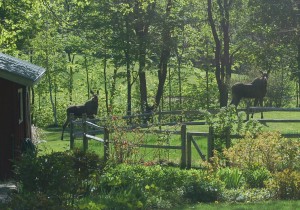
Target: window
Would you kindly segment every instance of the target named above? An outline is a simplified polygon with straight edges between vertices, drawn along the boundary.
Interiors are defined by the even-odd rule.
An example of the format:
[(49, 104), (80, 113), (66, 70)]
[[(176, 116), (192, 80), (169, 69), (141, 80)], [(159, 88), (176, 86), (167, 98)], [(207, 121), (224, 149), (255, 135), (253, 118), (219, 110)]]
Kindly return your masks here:
[(21, 88), (19, 89), (18, 90), (18, 97), (19, 113), (19, 123), (20, 125), (23, 121), (23, 114), (24, 116), (23, 109), (23, 89)]

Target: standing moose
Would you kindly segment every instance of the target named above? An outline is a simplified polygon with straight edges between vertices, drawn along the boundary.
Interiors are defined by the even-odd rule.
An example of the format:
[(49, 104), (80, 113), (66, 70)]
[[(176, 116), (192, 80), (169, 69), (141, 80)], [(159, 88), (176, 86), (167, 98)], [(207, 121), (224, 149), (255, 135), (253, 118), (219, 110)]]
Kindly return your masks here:
[(63, 126), (61, 138), (62, 141), (63, 139), (64, 131), (67, 125), (69, 124), (70, 120), (70, 113), (73, 113), (75, 118), (81, 118), (84, 113), (86, 114), (88, 118), (94, 118), (94, 115), (96, 115), (98, 111), (98, 90), (96, 95), (93, 91), (90, 91), (93, 95), (91, 99), (87, 101), (84, 105), (70, 106), (67, 109), (67, 117), (66, 121)]
[[(263, 98), (265, 97), (267, 90), (267, 81), (270, 71), (264, 72), (260, 71), (261, 75), (262, 76), (255, 79), (249, 84), (237, 83), (232, 86), (232, 99), (231, 104), (233, 104), (237, 107), (239, 103), (242, 98), (253, 98), (255, 99), (254, 104), (255, 107), (259, 103), (260, 106), (263, 106)], [(263, 118), (263, 112), (261, 112), (261, 118)], [(252, 114), (252, 119), (253, 117), (253, 112)]]

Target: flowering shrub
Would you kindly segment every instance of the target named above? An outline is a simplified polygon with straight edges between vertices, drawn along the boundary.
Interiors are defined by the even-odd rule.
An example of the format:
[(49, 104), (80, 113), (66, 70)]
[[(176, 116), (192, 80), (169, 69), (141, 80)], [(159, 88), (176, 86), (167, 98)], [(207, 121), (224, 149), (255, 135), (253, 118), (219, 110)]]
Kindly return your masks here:
[(230, 148), (224, 151), (224, 155), (228, 160), (231, 166), (237, 167), (241, 169), (246, 182), (250, 188), (264, 187), (274, 194), (270, 196), (281, 199), (300, 199), (300, 174), (299, 170), (300, 164), (300, 144), (299, 140), (293, 140), (284, 138), (277, 132), (264, 132), (255, 136), (250, 134), (246, 135), (244, 139), (239, 140)]
[(228, 159), (231, 165), (236, 166), (242, 169), (255, 169), (258, 167), (263, 167), (267, 169), (272, 172), (281, 171), (287, 168), (292, 169), (299, 169), (300, 151), (300, 143), (296, 140), (292, 140), (284, 138), (277, 132), (265, 132), (255, 136), (251, 134), (246, 135), (245, 138), (239, 140), (230, 148), (224, 151), (224, 154)]

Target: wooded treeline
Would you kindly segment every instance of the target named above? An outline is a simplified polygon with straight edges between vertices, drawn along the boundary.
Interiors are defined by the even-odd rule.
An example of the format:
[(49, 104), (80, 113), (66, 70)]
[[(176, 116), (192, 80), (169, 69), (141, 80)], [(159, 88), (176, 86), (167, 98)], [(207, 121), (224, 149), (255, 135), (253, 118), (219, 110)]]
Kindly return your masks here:
[(0, 47), (2, 52), (24, 59), (46, 68), (46, 75), (42, 82), (32, 90), (33, 118), (34, 122), (41, 125), (60, 124), (65, 117), (65, 108), (70, 104), (83, 103), (89, 96), (90, 89), (100, 91), (100, 115), (120, 114), (129, 115), (133, 113), (155, 111), (159, 109), (196, 109), (226, 106), (230, 98), (230, 86), (237, 81), (250, 81), (259, 74), (259, 70), (271, 70), (267, 103), (271, 106), (299, 106), (300, 62), (299, 18), (300, 0), (161, 0), (0, 0), (0, 16), (1, 26)]

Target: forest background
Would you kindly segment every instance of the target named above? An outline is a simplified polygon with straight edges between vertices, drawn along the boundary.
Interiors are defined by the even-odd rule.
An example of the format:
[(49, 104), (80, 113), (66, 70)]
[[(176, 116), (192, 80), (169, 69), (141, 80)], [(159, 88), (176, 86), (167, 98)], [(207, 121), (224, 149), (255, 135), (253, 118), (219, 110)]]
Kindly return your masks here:
[(83, 104), (90, 96), (90, 90), (99, 91), (99, 117), (110, 115), (126, 115), (161, 110), (191, 110), (215, 108), (226, 106), (230, 101), (230, 86), (237, 81), (249, 82), (260, 75), (259, 71), (271, 70), (268, 86), (268, 91), (265, 106), (292, 107), (299, 106), (300, 70), (300, 22), (299, 17), (300, 1), (296, 0), (136, 0), (0, 0), (0, 48), (1, 52), (29, 61), (46, 69), (46, 74), (41, 82), (32, 89), (32, 121), (38, 126), (61, 125), (66, 117), (66, 108), (72, 104)]

